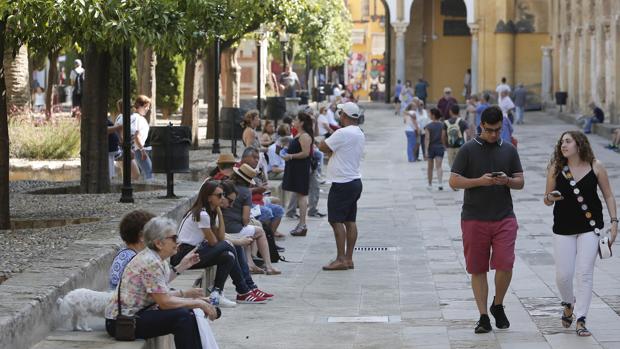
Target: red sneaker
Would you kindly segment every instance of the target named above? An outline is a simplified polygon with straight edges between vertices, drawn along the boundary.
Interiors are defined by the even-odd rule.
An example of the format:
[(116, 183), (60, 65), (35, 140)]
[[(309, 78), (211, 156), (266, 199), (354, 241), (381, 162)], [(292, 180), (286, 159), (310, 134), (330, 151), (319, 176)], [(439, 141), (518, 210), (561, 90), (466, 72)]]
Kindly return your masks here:
[(257, 296), (268, 300), (272, 300), (270, 299), (275, 295), (267, 293), (257, 288), (256, 288), (251, 291), (252, 292)]
[(251, 291), (244, 294), (238, 294), (236, 298), (237, 303), (242, 304), (265, 304), (267, 301), (267, 299), (258, 296), (252, 291)]

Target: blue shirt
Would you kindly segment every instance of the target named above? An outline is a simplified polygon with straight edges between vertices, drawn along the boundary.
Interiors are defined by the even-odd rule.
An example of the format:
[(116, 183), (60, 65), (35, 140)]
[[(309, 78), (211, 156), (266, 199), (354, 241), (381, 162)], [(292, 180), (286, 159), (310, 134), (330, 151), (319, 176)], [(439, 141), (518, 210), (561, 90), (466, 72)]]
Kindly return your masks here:
[(483, 111), (489, 107), (489, 104), (485, 103), (481, 103), (476, 109), (475, 124), (476, 129), (478, 134), (482, 133), (481, 132), (480, 126), (481, 120), (481, 115)]
[(513, 131), (513, 128), (511, 123), (508, 117), (504, 116), (503, 119), (501, 133), (501, 138), (504, 142), (511, 143), (511, 139)]
[(109, 285), (111, 290), (115, 290), (121, 278), (123, 272), (126, 266), (133, 257), (137, 254), (133, 249), (125, 248), (118, 253), (114, 259), (111, 267), (109, 273)]
[(402, 84), (398, 83), (397, 83), (395, 87), (395, 88), (394, 92), (395, 96), (400, 96), (403, 86)]

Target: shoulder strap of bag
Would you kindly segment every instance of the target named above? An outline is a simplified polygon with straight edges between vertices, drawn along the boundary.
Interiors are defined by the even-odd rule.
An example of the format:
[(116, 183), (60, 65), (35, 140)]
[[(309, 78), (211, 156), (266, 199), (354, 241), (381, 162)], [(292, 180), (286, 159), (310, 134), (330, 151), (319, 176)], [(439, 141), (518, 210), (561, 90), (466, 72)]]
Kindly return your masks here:
[(125, 267), (119, 278), (119, 283), (117, 289), (117, 299), (118, 311), (118, 315), (122, 315), (121, 310), (121, 288), (122, 278), (127, 267), (129, 263), (137, 254), (133, 256), (125, 266)]
[[(583, 198), (581, 203), (578, 199), (576, 200), (579, 207), (583, 207), (584, 204), (586, 208), (584, 211), (584, 217), (588, 224), (592, 227), (595, 234), (600, 237), (600, 229), (595, 227), (596, 223), (594, 219), (592, 214), (589, 209), (591, 207), (588, 202), (585, 201), (585, 197), (580, 193), (578, 188), (576, 188), (576, 181), (569, 168), (568, 165), (565, 165), (562, 170), (562, 174), (567, 181), (568, 181), (571, 188), (575, 194), (577, 199), (579, 197)], [(587, 217), (589, 213), (590, 217)]]

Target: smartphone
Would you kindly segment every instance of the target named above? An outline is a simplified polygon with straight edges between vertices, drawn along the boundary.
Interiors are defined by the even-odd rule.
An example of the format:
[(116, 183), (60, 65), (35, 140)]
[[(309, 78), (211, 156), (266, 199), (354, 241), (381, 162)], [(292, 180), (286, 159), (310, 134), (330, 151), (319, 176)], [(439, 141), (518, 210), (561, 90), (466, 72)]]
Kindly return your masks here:
[(493, 177), (499, 177), (503, 176), (503, 173), (501, 172), (492, 172), (491, 175)]
[(555, 190), (549, 193), (549, 196), (550, 194), (553, 198), (554, 197), (558, 198), (562, 196), (562, 195), (559, 191)]
[(266, 191), (262, 194), (265, 196), (270, 196), (271, 194), (271, 192), (270, 191)]

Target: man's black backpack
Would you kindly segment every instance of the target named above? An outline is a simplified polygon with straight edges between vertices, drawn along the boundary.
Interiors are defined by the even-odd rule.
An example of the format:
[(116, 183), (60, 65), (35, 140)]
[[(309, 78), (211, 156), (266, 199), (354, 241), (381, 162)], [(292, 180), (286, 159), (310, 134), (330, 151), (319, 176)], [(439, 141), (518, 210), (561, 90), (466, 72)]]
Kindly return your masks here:
[[(270, 259), (272, 263), (276, 263), (280, 261), (281, 260), (285, 260), (280, 255), (276, 247), (276, 245), (273, 231), (268, 223), (262, 223), (262, 226), (265, 232), (267, 239), (269, 247), (270, 257)], [(260, 257), (264, 259), (263, 255)]]

